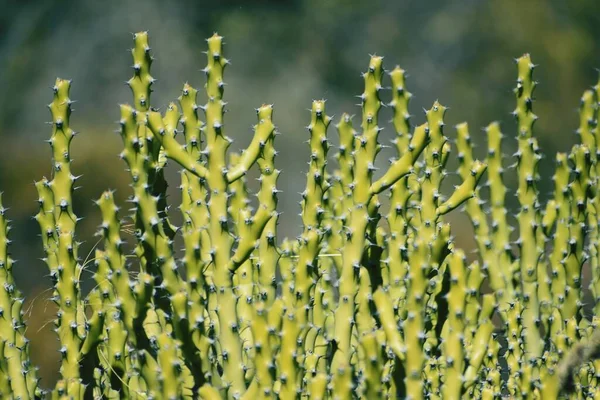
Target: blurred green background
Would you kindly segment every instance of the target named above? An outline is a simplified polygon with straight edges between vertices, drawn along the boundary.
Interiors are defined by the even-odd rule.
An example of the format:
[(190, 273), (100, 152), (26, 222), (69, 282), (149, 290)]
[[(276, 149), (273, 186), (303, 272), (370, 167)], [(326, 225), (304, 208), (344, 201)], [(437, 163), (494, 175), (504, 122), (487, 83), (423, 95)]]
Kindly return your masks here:
[[(71, 98), (77, 100), (71, 126), (82, 134), (73, 143), (74, 173), (83, 175), (76, 196), (75, 212), (84, 219), (78, 225), (78, 238), (84, 242), (79, 253), (84, 258), (97, 242), (94, 234), (100, 218), (93, 202), (107, 188), (117, 189), (117, 200), (123, 205), (130, 192), (124, 163), (117, 158), (122, 141), (115, 131), (119, 105), (132, 99), (124, 82), (132, 75), (130, 49), (133, 31), (149, 30), (154, 57), (152, 76), (158, 78), (151, 104), (158, 108), (177, 98), (185, 81), (202, 89), (205, 40), (216, 30), (226, 38), (226, 56), (233, 62), (226, 72), (226, 97), (230, 111), (225, 118), (227, 134), (236, 140), (231, 149), (238, 150), (248, 145), (255, 116), (254, 108), (264, 103), (275, 103), (275, 121), (282, 135), (277, 138), (278, 167), (283, 170), (280, 183), (281, 236), (295, 237), (300, 231), (298, 192), (302, 191), (309, 152), (305, 140), (311, 99), (327, 98), (328, 114), (339, 117), (343, 111), (360, 114), (355, 96), (363, 91), (360, 74), (367, 66), (369, 54), (384, 55), (387, 68), (400, 64), (409, 74), (408, 88), (414, 95), (411, 109), (414, 124), (423, 122), (422, 108), (429, 108), (436, 98), (450, 109), (446, 116), (447, 136), (455, 138), (454, 125), (467, 120), (480, 157), (486, 146), (481, 128), (494, 120), (500, 121), (508, 139), (503, 152), (511, 155), (515, 149), (513, 111), (516, 70), (513, 59), (528, 51), (539, 66), (534, 73), (539, 83), (534, 110), (541, 117), (535, 129), (545, 156), (540, 168), (542, 193), (550, 194), (554, 155), (558, 151), (567, 151), (578, 140), (574, 132), (578, 123), (577, 109), (582, 91), (597, 82), (596, 66), (600, 66), (600, 3), (596, 0), (564, 0), (358, 1), (345, 0), (269, 1), (167, 1), (151, 0), (25, 1), (0, 0), (0, 188), (12, 219), (16, 281), (26, 296), (33, 359), (40, 367), (44, 385), (50, 387), (57, 377), (58, 342), (51, 330), (55, 309), (47, 299), (51, 294), (37, 224), (31, 217), (37, 212), (37, 196), (32, 182), (50, 173), (50, 151), (44, 141), (49, 135), (47, 103), (53, 98), (50, 88), (57, 76), (73, 79)], [(472, 250), (471, 226), (458, 211), (450, 216), (458, 245)], [(179, 203), (177, 167), (170, 164), (171, 204)], [(395, 135), (389, 125), (380, 137), (385, 144)], [(379, 159), (381, 168), (394, 153), (384, 150)], [(515, 172), (507, 171), (506, 181), (514, 183)], [(171, 213), (175, 223), (181, 221), (175, 207)], [(513, 213), (518, 207), (511, 195), (509, 204)], [(384, 110), (383, 120), (391, 118), (391, 110)], [(86, 290), (93, 284), (89, 273)], [(337, 142), (332, 126), (332, 143)], [(250, 178), (251, 189), (257, 186)]]

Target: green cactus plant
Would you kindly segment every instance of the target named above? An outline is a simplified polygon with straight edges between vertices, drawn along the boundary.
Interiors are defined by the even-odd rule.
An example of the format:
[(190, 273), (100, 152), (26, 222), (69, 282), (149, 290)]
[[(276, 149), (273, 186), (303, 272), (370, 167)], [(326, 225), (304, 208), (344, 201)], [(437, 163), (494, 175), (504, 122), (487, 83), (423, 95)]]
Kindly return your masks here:
[[(536, 183), (541, 152), (533, 133), (534, 66), (528, 54), (517, 59), (516, 117), (517, 129), (518, 227), (509, 226), (506, 207), (505, 162), (501, 147), (504, 135), (495, 121), (485, 128), (488, 143), (485, 161), (475, 160), (467, 123), (455, 127), (460, 183), (448, 195), (442, 188), (453, 146), (445, 131), (445, 107), (436, 100), (419, 126), (411, 127), (406, 73), (398, 66), (389, 73), (392, 84), (391, 107), (397, 155), (383, 173), (377, 172), (385, 78), (382, 56), (372, 56), (365, 72), (360, 131), (355, 130), (350, 114), (343, 114), (336, 126), (339, 136), (338, 169), (330, 172), (328, 132), (332, 119), (326, 112), (326, 100), (313, 101), (308, 125), (310, 160), (301, 202), (302, 234), (295, 240), (278, 241), (276, 138), (272, 104), (259, 106), (251, 144), (239, 154), (228, 152), (232, 140), (225, 135), (224, 69), (228, 65), (218, 33), (207, 40), (206, 105), (197, 105), (198, 90), (185, 83), (179, 98), (162, 113), (150, 106), (152, 60), (147, 32), (134, 34), (134, 76), (127, 81), (134, 95), (133, 106), (121, 105), (119, 127), (124, 149), (121, 154), (131, 177), (135, 251), (126, 255), (119, 209), (110, 190), (96, 200), (102, 219), (98, 233), (103, 244), (94, 253), (96, 287), (83, 297), (75, 231), (77, 220), (72, 202), (73, 184), (78, 178), (71, 172), (70, 81), (56, 80), (52, 104), (52, 177), (36, 182), (40, 207), (37, 217), (58, 311), (55, 328), (61, 343), (61, 378), (51, 393), (53, 399), (130, 398), (156, 399), (387, 398), (501, 398), (505, 396), (543, 399), (596, 397), (600, 395), (598, 316), (589, 321), (583, 316), (582, 268), (588, 261), (592, 268), (591, 288), (596, 300), (600, 291), (599, 253), (598, 108), (599, 85), (583, 94), (580, 112), (580, 144), (557, 156), (554, 197), (542, 206)], [(30, 360), (21, 307), (23, 303), (12, 276), (6, 210), (0, 204), (0, 394), (8, 399), (43, 398), (45, 393)], [(473, 224), (477, 253), (471, 261), (455, 244), (445, 214), (463, 208)], [(165, 168), (168, 161), (180, 166), (182, 227), (170, 223)], [(258, 208), (252, 209), (245, 176), (256, 164), (259, 174)], [(172, 244), (179, 234), (184, 244), (180, 260)], [(389, 189), (388, 211), (378, 198)], [(133, 274), (128, 259), (134, 259), (140, 270)], [(511, 241), (511, 230), (518, 230), (518, 239)]]

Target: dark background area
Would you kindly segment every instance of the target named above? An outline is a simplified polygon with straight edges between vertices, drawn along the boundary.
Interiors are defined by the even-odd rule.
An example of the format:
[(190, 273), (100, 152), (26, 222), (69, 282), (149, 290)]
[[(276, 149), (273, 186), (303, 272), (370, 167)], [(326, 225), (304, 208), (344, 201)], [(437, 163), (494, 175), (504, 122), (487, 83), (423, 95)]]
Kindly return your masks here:
[[(343, 111), (360, 115), (355, 96), (362, 92), (361, 72), (367, 68), (369, 53), (383, 55), (388, 70), (399, 64), (409, 73), (408, 88), (414, 96), (411, 106), (413, 125), (424, 122), (423, 108), (429, 108), (435, 99), (451, 108), (446, 115), (446, 135), (455, 138), (454, 124), (469, 121), (478, 156), (484, 156), (485, 138), (481, 128), (494, 120), (500, 121), (506, 137), (504, 152), (511, 155), (515, 150), (515, 124), (509, 113), (514, 109), (515, 58), (528, 51), (537, 65), (535, 77), (539, 82), (534, 110), (540, 117), (535, 130), (545, 157), (540, 167), (540, 189), (545, 196), (552, 191), (553, 160), (557, 151), (567, 151), (578, 140), (574, 132), (578, 124), (577, 109), (582, 92), (598, 81), (595, 67), (600, 66), (600, 4), (597, 0), (407, 1), (308, 0), (304, 1), (126, 1), (20, 1), (0, 0), (0, 190), (12, 221), (13, 256), (20, 261), (15, 267), (16, 282), (27, 298), (28, 323), (34, 361), (40, 366), (45, 386), (51, 386), (57, 376), (58, 342), (51, 330), (55, 310), (48, 298), (51, 294), (37, 223), (31, 217), (38, 211), (33, 181), (50, 174), (50, 151), (44, 140), (50, 136), (48, 103), (52, 100), (51, 88), (56, 76), (73, 79), (71, 98), (77, 100), (71, 126), (82, 134), (73, 141), (73, 173), (83, 175), (75, 199), (75, 213), (84, 219), (78, 224), (78, 238), (84, 242), (79, 253), (84, 258), (94, 247), (99, 214), (92, 201), (108, 188), (117, 189), (117, 200), (122, 206), (130, 191), (124, 162), (117, 158), (122, 143), (115, 131), (119, 113), (118, 104), (129, 102), (132, 96), (124, 83), (132, 74), (130, 52), (133, 31), (149, 30), (154, 61), (152, 75), (157, 79), (151, 105), (162, 108), (177, 98), (184, 82), (203, 89), (206, 39), (216, 31), (225, 37), (225, 54), (233, 64), (226, 70), (227, 134), (236, 140), (231, 150), (240, 150), (250, 142), (256, 107), (266, 102), (275, 104), (275, 122), (281, 132), (275, 143), (280, 153), (276, 163), (283, 172), (279, 183), (281, 216), (280, 237), (295, 237), (300, 231), (299, 194), (303, 189), (309, 152), (306, 129), (312, 99), (327, 98), (327, 113), (338, 118)], [(470, 226), (459, 211), (450, 215), (458, 246), (473, 249)], [(179, 203), (177, 167), (171, 163), (168, 175), (171, 180), (171, 205)], [(395, 134), (389, 124), (380, 136), (385, 145)], [(384, 169), (393, 150), (382, 151), (378, 163)], [(514, 189), (515, 171), (508, 171), (506, 181)], [(509, 197), (510, 213), (516, 212), (519, 204)], [(91, 271), (85, 278), (87, 291), (93, 283)], [(170, 212), (175, 223), (181, 220), (175, 207)], [(391, 119), (391, 110), (383, 109), (383, 120)], [(333, 143), (337, 142), (334, 126), (329, 131)], [(257, 185), (249, 178), (251, 189)]]

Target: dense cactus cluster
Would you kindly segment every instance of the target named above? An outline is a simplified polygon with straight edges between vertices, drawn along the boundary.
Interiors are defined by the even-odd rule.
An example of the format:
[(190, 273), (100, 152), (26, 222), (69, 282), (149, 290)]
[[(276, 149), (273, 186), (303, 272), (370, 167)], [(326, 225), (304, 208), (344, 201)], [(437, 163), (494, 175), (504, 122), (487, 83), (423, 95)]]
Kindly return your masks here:
[[(278, 240), (276, 137), (272, 105), (259, 106), (252, 142), (241, 154), (227, 152), (232, 141), (226, 134), (223, 72), (227, 64), (220, 35), (207, 39), (206, 104), (198, 104), (197, 91), (186, 83), (178, 100), (161, 113), (151, 107), (151, 55), (146, 32), (134, 34), (134, 75), (128, 82), (134, 96), (133, 105), (122, 105), (119, 131), (123, 141), (122, 157), (131, 176), (131, 219), (136, 241), (134, 254), (126, 254), (119, 208), (109, 190), (96, 201), (103, 215), (99, 233), (104, 243), (95, 251), (96, 286), (86, 297), (82, 292), (72, 193), (76, 177), (71, 170), (70, 81), (57, 79), (52, 104), (52, 176), (36, 183), (39, 199), (38, 221), (58, 311), (55, 326), (61, 345), (61, 378), (52, 392), (52, 399), (117, 398), (169, 399), (366, 398), (554, 398), (574, 391), (576, 398), (600, 398), (597, 319), (584, 319), (582, 269), (586, 262), (592, 267), (591, 292), (600, 299), (600, 179), (598, 111), (599, 85), (584, 93), (581, 106), (580, 141), (569, 154), (557, 154), (554, 197), (543, 206), (537, 187), (540, 150), (533, 134), (534, 67), (528, 54), (517, 59), (516, 110), (518, 150), (515, 154), (519, 208), (516, 228), (509, 223), (505, 203), (507, 189), (502, 178), (509, 165), (501, 151), (503, 135), (497, 122), (485, 128), (489, 146), (484, 161), (475, 160), (467, 124), (457, 125), (455, 144), (461, 182), (448, 196), (442, 190), (453, 143), (445, 134), (444, 106), (435, 101), (420, 126), (410, 126), (405, 72), (397, 66), (389, 74), (397, 156), (384, 173), (376, 173), (385, 72), (382, 57), (372, 56), (364, 76), (359, 128), (347, 113), (334, 125), (339, 135), (338, 170), (328, 168), (330, 122), (324, 100), (313, 101), (308, 125), (310, 160), (301, 202), (303, 230), (297, 240)], [(28, 399), (44, 397), (35, 368), (30, 365), (21, 309), (23, 301), (12, 279), (7, 220), (0, 205), (0, 390), (2, 398)], [(455, 246), (444, 214), (462, 208), (472, 220), (478, 251), (473, 261)], [(164, 170), (168, 159), (181, 167), (181, 228), (170, 223)], [(252, 208), (244, 176), (255, 164), (260, 173), (257, 209)], [(172, 245), (177, 234), (183, 238), (184, 250), (177, 253)], [(384, 193), (389, 194), (389, 208), (381, 206)], [(598, 300), (593, 313), (600, 316)]]

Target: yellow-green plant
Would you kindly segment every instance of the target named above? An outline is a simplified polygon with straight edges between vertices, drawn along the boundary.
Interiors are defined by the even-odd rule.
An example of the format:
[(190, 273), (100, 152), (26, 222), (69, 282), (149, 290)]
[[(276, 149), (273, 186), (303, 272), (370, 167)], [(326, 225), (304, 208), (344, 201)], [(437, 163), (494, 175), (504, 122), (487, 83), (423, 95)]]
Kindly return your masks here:
[[(225, 59), (220, 35), (208, 39), (205, 104), (198, 104), (198, 91), (186, 83), (178, 100), (161, 113), (151, 106), (151, 55), (146, 32), (134, 34), (134, 74), (128, 82), (134, 95), (133, 105), (122, 105), (119, 129), (123, 142), (122, 155), (132, 179), (132, 220), (136, 239), (134, 255), (126, 255), (119, 210), (110, 190), (96, 200), (102, 215), (99, 233), (104, 244), (95, 251), (96, 287), (86, 296), (82, 295), (72, 195), (75, 176), (71, 170), (70, 82), (58, 78), (53, 89), (51, 146), (53, 158), (51, 179), (37, 181), (40, 209), (37, 216), (58, 310), (55, 326), (61, 345), (61, 378), (51, 393), (53, 399), (130, 398), (154, 399), (383, 398), (555, 398), (573, 393), (574, 398), (600, 397), (597, 320), (583, 318), (582, 268), (587, 261), (592, 266), (591, 292), (600, 299), (599, 249), (600, 193), (598, 106), (600, 86), (584, 93), (581, 108), (580, 143), (568, 154), (557, 154), (554, 197), (542, 206), (537, 185), (540, 150), (533, 134), (534, 67), (528, 54), (518, 58), (515, 117), (517, 125), (518, 226), (511, 228), (507, 218), (503, 134), (495, 121), (487, 127), (488, 149), (485, 161), (475, 160), (467, 123), (456, 126), (460, 183), (448, 196), (441, 190), (453, 146), (445, 131), (445, 107), (436, 100), (421, 125), (411, 127), (405, 73), (399, 66), (391, 71), (394, 141), (398, 154), (384, 173), (376, 173), (386, 83), (382, 57), (372, 56), (364, 76), (360, 126), (354, 129), (352, 117), (344, 113), (335, 126), (340, 137), (337, 171), (328, 168), (330, 118), (324, 100), (313, 101), (308, 125), (310, 158), (306, 187), (301, 194), (303, 231), (297, 240), (278, 241), (276, 137), (272, 105), (259, 106), (251, 144), (240, 154), (227, 152), (232, 141), (226, 134), (224, 88)], [(30, 362), (21, 309), (23, 301), (13, 282), (5, 209), (0, 206), (0, 387), (2, 398), (27, 399), (45, 396)], [(455, 246), (445, 214), (462, 207), (472, 220), (478, 253), (472, 261)], [(169, 159), (181, 167), (182, 227), (169, 223), (164, 169)], [(259, 171), (258, 208), (252, 209), (244, 176), (255, 164)], [(181, 235), (185, 247), (179, 260), (172, 246), (177, 235)], [(390, 209), (383, 214), (380, 197), (388, 192)], [(138, 260), (135, 274), (126, 258)], [(485, 202), (482, 187), (489, 187), (489, 201)], [(517, 230), (517, 239), (511, 242), (511, 229)]]

